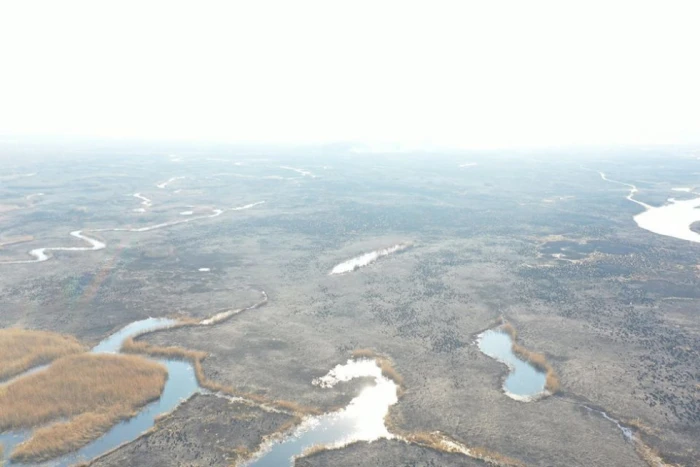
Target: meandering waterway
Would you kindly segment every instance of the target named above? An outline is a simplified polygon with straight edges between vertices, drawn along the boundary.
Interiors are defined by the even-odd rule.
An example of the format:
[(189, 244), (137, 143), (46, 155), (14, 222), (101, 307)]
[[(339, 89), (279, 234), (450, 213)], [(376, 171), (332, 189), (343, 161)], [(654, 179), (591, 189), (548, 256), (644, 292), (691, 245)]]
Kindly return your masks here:
[[(27, 264), (47, 261), (52, 257), (46, 253), (53, 251), (94, 251), (106, 248), (106, 243), (94, 238), (85, 235), (82, 230), (70, 232), (71, 236), (87, 242), (91, 246), (85, 247), (43, 247), (29, 251), (28, 254), (34, 258), (30, 260), (21, 260), (1, 261), (0, 265), (5, 264)], [(262, 204), (266, 201), (261, 201), (241, 206), (225, 209), (213, 209), (211, 214), (198, 216), (187, 217), (183, 219), (161, 223), (153, 225), (135, 228), (125, 227), (94, 229), (90, 229), (91, 232), (145, 232), (211, 218), (215, 218), (228, 211), (238, 211), (250, 209)]]
[[(164, 389), (159, 399), (143, 407), (136, 416), (115, 425), (105, 434), (75, 452), (41, 464), (43, 466), (67, 466), (95, 458), (115, 448), (124, 443), (132, 441), (153, 426), (158, 416), (170, 412), (194, 394), (202, 390), (198, 383), (193, 365), (188, 361), (153, 358), (166, 367), (168, 376)], [(184, 325), (180, 321), (168, 318), (149, 318), (129, 324), (98, 343), (90, 352), (97, 353), (119, 353), (125, 340), (152, 332)], [(5, 463), (8, 467), (25, 465), (11, 462), (9, 457), (13, 449), (31, 436), (31, 430), (0, 433), (0, 443), (4, 448)], [(267, 302), (267, 294), (262, 291), (263, 300), (250, 307), (223, 311), (192, 325), (206, 326), (216, 324), (240, 312), (260, 307)], [(38, 370), (32, 369), (12, 380), (26, 376)]]
[(503, 384), (504, 393), (513, 399), (521, 401), (530, 401), (545, 395), (546, 375), (529, 363), (517, 357), (512, 350), (513, 342), (511, 336), (505, 332), (498, 330), (487, 330), (479, 335), (477, 341), (479, 349), (486, 355), (507, 365), (510, 371)]

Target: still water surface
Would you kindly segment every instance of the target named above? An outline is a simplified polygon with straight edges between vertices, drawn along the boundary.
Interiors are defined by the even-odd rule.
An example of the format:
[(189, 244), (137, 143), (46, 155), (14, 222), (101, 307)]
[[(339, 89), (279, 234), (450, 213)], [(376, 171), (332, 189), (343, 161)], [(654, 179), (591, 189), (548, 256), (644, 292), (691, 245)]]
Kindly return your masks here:
[(346, 382), (356, 378), (368, 377), (374, 379), (374, 385), (367, 387), (344, 408), (339, 411), (309, 418), (289, 437), (269, 443), (247, 464), (251, 467), (272, 467), (293, 466), (295, 456), (299, 456), (308, 449), (316, 446), (337, 447), (358, 441), (372, 441), (382, 438), (394, 438), (383, 421), (390, 407), (398, 401), (396, 384), (384, 376), (374, 360), (350, 360), (345, 364), (337, 366), (326, 375), (312, 383), (322, 388), (331, 388), (340, 382)]
[(506, 395), (517, 400), (531, 400), (543, 394), (545, 390), (546, 375), (529, 363), (518, 358), (512, 351), (512, 340), (510, 334), (497, 330), (489, 330), (479, 335), (478, 342), (479, 349), (488, 356), (506, 364), (511, 369), (503, 385)]

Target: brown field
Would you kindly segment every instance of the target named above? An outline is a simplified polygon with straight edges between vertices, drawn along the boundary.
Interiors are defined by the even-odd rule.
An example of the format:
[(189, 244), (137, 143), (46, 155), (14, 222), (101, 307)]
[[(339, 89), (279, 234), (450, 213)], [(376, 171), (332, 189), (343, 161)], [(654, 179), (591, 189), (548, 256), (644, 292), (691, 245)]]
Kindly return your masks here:
[(12, 459), (19, 462), (28, 461), (44, 461), (78, 449), (107, 431), (117, 421), (133, 415), (135, 411), (122, 406), (118, 406), (104, 412), (90, 412), (81, 414), (66, 422), (57, 422), (35, 430), (31, 438), (17, 447), (12, 453)]
[(44, 371), (24, 377), (4, 387), (0, 393), (0, 431), (29, 428), (62, 419), (69, 419), (36, 430), (32, 438), (16, 448), (12, 455), (12, 459), (37, 461), (45, 460), (81, 447), (105, 432), (118, 421), (130, 417), (142, 405), (159, 397), (165, 384), (167, 373), (162, 365), (136, 356), (85, 354), (62, 357)]
[(33, 367), (48, 363), (60, 357), (85, 351), (84, 347), (75, 338), (45, 331), (29, 330), (14, 328), (0, 329), (0, 380), (11, 378)]

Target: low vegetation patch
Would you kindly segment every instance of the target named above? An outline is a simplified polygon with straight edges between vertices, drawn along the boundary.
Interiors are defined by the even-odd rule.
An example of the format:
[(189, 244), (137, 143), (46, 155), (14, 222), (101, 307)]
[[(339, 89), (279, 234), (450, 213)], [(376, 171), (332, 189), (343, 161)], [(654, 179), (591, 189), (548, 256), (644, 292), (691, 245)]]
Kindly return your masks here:
[(123, 344), (120, 351), (135, 354), (141, 354), (172, 359), (186, 360), (191, 362), (194, 368), (196, 377), (200, 386), (211, 391), (217, 392), (247, 399), (262, 405), (267, 405), (299, 415), (319, 414), (318, 410), (310, 407), (306, 407), (291, 401), (279, 400), (271, 400), (261, 394), (243, 393), (237, 391), (231, 386), (227, 386), (207, 378), (203, 370), (202, 361), (208, 356), (207, 352), (187, 349), (175, 346), (160, 346), (152, 345), (142, 341), (137, 341), (132, 338), (127, 338)]
[(130, 417), (143, 405), (159, 397), (167, 380), (167, 371), (163, 365), (135, 356), (84, 353), (60, 358), (44, 371), (29, 375), (11, 383), (0, 390), (0, 431), (30, 428), (52, 422), (57, 422), (36, 430), (31, 438), (17, 447), (11, 455), (14, 461), (43, 461), (77, 449), (103, 434), (116, 422)]
[(32, 241), (35, 238), (31, 235), (22, 236), (0, 239), (0, 248), (21, 243)]
[(520, 461), (491, 450), (480, 447), (467, 447), (443, 434), (438, 432), (429, 433), (423, 432), (408, 434), (404, 439), (408, 442), (442, 452), (460, 454), (473, 458), (481, 460), (490, 465), (501, 467), (525, 467), (525, 464)]
[(0, 380), (4, 380), (17, 375), (31, 368), (48, 363), (63, 356), (84, 352), (85, 348), (73, 337), (45, 331), (29, 330), (14, 328), (0, 329)]

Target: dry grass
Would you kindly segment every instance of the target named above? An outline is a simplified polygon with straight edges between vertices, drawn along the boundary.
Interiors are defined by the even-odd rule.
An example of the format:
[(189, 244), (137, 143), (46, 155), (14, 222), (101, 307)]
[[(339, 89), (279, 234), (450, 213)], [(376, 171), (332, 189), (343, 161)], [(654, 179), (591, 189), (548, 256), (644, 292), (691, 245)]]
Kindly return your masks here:
[(641, 458), (646, 462), (649, 467), (683, 467), (678, 464), (670, 464), (664, 461), (660, 454), (658, 450), (649, 446), (643, 442), (639, 438), (635, 438), (635, 447), (636, 451)]
[[(511, 339), (515, 342), (517, 339), (517, 331), (514, 327), (513, 325), (508, 322), (504, 322), (501, 326), (500, 329), (510, 335)], [(502, 321), (504, 321), (503, 318)]]
[(397, 395), (400, 399), (405, 394), (406, 390), (404, 384), (404, 379), (402, 375), (394, 368), (391, 361), (384, 357), (377, 357), (376, 360), (377, 364), (381, 370), (383, 376), (393, 381), (397, 386)]
[(410, 443), (418, 445), (442, 452), (466, 455), (466, 456), (481, 460), (490, 465), (502, 467), (525, 467), (525, 464), (520, 461), (482, 447), (467, 447), (443, 434), (436, 432), (430, 433), (422, 432), (418, 432), (405, 436), (405, 440)]
[(354, 442), (343, 445), (332, 446), (328, 445), (314, 445), (307, 448), (298, 456), (295, 458), (298, 459), (309, 457), (326, 452), (335, 451), (347, 448), (348, 446), (361, 443), (359, 440)]
[(398, 386), (402, 387), (404, 383), (403, 376), (399, 374), (392, 364), (388, 359), (379, 357), (381, 358), (377, 358), (377, 363), (381, 371), (383, 376), (395, 382)]
[(500, 327), (500, 330), (510, 335), (512, 339), (512, 350), (515, 355), (528, 362), (546, 374), (545, 385), (545, 389), (551, 394), (556, 394), (560, 389), (560, 382), (557, 373), (551, 364), (547, 361), (546, 356), (542, 353), (530, 351), (516, 342), (517, 335), (517, 331), (511, 324), (507, 322)]
[(235, 457), (234, 462), (230, 464), (230, 467), (234, 467), (238, 466), (242, 462), (248, 459), (252, 458), (253, 454), (255, 454), (251, 450), (244, 446), (239, 446), (231, 450)]
[(167, 372), (163, 365), (135, 356), (84, 353), (59, 359), (44, 371), (24, 377), (2, 388), (0, 392), (0, 431), (28, 428), (61, 419), (68, 419), (36, 430), (32, 438), (17, 447), (12, 454), (12, 458), (27, 461), (45, 460), (74, 450), (99, 437), (118, 421), (130, 417), (142, 405), (159, 397), (165, 384)]
[(361, 348), (353, 351), (351, 355), (352, 359), (374, 359), (381, 370), (383, 376), (393, 381), (398, 387), (398, 396), (401, 397), (405, 393), (404, 378), (393, 366), (393, 364), (390, 359), (375, 352), (374, 350), (366, 348)]
[(377, 355), (372, 349), (364, 348), (360, 349), (357, 349), (352, 352), (351, 357), (354, 359), (359, 359), (363, 358), (372, 359), (376, 357)]
[(11, 378), (33, 367), (46, 364), (60, 357), (85, 351), (85, 349), (75, 338), (45, 331), (29, 330), (13, 328), (0, 330), (0, 380)]
[(469, 448), (469, 450), (472, 456), (476, 458), (484, 461), (489, 464), (498, 466), (509, 467), (525, 467), (525, 464), (520, 461), (496, 452), (481, 447)]
[(649, 435), (655, 435), (658, 431), (652, 428), (646, 424), (639, 418), (634, 418), (636, 419), (622, 420), (624, 424), (632, 427), (640, 431)]

